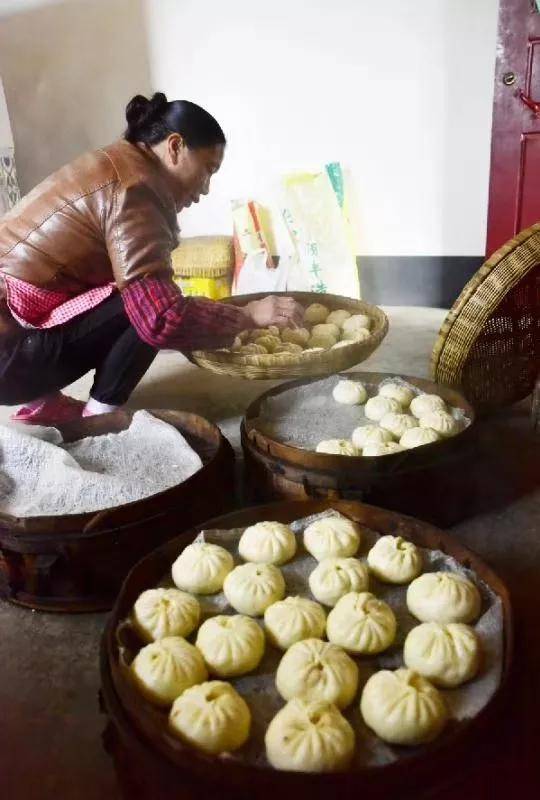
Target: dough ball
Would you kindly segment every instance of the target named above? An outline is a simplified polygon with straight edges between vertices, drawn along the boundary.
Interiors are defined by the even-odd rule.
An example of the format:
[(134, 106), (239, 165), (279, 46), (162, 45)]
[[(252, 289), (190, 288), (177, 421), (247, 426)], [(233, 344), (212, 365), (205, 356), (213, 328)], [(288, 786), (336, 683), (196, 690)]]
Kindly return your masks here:
[(281, 338), (281, 332), (279, 327), (274, 325), (270, 325), (269, 327), (268, 325), (268, 330), (271, 335), (276, 337)]
[(403, 409), (409, 408), (411, 402), (415, 396), (414, 392), (410, 389), (403, 385), (395, 383), (387, 383), (379, 388), (379, 395), (388, 398), (394, 399), (400, 404)]
[(398, 745), (417, 745), (431, 741), (441, 732), (448, 718), (448, 712), (442, 695), (429, 681), (411, 670), (401, 668), (395, 671), (382, 670), (369, 677), (362, 693), (360, 708), (364, 721), (383, 741)]
[(289, 353), (298, 354), (303, 352), (303, 348), (300, 344), (296, 344), (292, 342), (283, 342), (273, 350), (274, 354), (285, 353)]
[(239, 333), (236, 338), (239, 339), (242, 344), (246, 343), (249, 339), (251, 332), (250, 330), (244, 330)]
[(357, 405), (365, 403), (367, 399), (367, 391), (361, 382), (350, 380), (339, 380), (333, 390), (333, 397), (336, 402), (347, 405)]
[(226, 577), (223, 588), (227, 601), (239, 613), (251, 616), (261, 616), (268, 606), (284, 597), (285, 591), (285, 583), (282, 573), (275, 565), (267, 564), (246, 563), (233, 569)]
[(409, 449), (440, 441), (440, 436), (433, 429), (416, 427), (408, 430), (404, 433), (400, 439), (400, 445), (406, 449)]
[(423, 622), (435, 622), (444, 623), (455, 622), (468, 623), (477, 619), (480, 613), (481, 599), (478, 589), (472, 582), (458, 573), (448, 572), (428, 572), (415, 579), (408, 588), (407, 595), (407, 605), (410, 612), (418, 619)]
[(241, 615), (219, 615), (207, 619), (201, 626), (197, 635), (196, 646), (201, 652), (209, 672), (222, 678), (243, 675), (255, 669), (262, 658), (265, 648), (265, 637), (261, 628), (252, 618)]
[(361, 328), (351, 331), (343, 331), (342, 336), (342, 340), (347, 341), (348, 344), (357, 343), (364, 341), (370, 338), (370, 332), (365, 328)]
[(369, 398), (365, 406), (365, 416), (372, 421), (380, 421), (386, 414), (393, 413), (400, 413), (402, 409), (400, 405), (396, 400), (379, 396)]
[(304, 321), (306, 324), (313, 325), (325, 322), (329, 314), (329, 309), (325, 306), (318, 303), (314, 303), (307, 307), (304, 314)]
[(243, 745), (249, 737), (251, 722), (251, 713), (245, 701), (229, 683), (218, 681), (210, 681), (188, 689), (175, 700), (169, 715), (169, 726), (172, 733), (186, 743), (193, 746), (206, 753), (213, 755), (235, 751)]
[(135, 602), (132, 615), (135, 628), (142, 639), (148, 642), (172, 636), (186, 637), (198, 626), (200, 615), (200, 605), (196, 598), (185, 592), (174, 589), (157, 588), (144, 591)]
[(332, 336), (337, 340), (340, 335), (340, 329), (337, 325), (330, 323), (319, 323), (321, 324), (314, 325), (311, 331), (311, 336)]
[(285, 650), (301, 640), (312, 638), (323, 638), (326, 626), (326, 615), (322, 607), (317, 603), (311, 600), (296, 596), (291, 596), (272, 605), (265, 610), (264, 621), (269, 640), (275, 646)]
[(273, 353), (282, 343), (280, 338), (269, 334), (264, 336), (260, 337), (255, 340), (255, 344), (263, 347), (266, 353)]
[(355, 744), (355, 737), (353, 729), (334, 704), (317, 701), (308, 702), (296, 697), (280, 710), (270, 723), (265, 736), (266, 753), (269, 763), (276, 769), (298, 772), (323, 773), (336, 772), (347, 768), (353, 756)]
[(242, 535), (239, 542), (239, 554), (245, 561), (281, 565), (291, 560), (296, 552), (296, 537), (288, 525), (274, 521), (263, 521), (255, 524), (247, 528)]
[(424, 414), (419, 421), (420, 427), (434, 430), (444, 438), (453, 436), (460, 432), (460, 426), (458, 422), (452, 415), (445, 411), (439, 410)]
[[(243, 343), (242, 339), (238, 336), (234, 339), (232, 346), (231, 344), (230, 351), (235, 352), (239, 350), (243, 345)], [(226, 352), (230, 350), (228, 348), (221, 348), (217, 351), (219, 352), (221, 351)]]
[(364, 446), (362, 453), (363, 456), (368, 457), (378, 457), (403, 451), (404, 449), (401, 445), (395, 442), (387, 442), (385, 443), (369, 443)]
[(147, 699), (160, 706), (168, 706), (186, 689), (207, 679), (207, 670), (202, 656), (198, 649), (181, 637), (174, 636), (164, 638), (147, 645), (140, 650), (133, 661), (130, 668), (133, 679), (138, 688)]
[(338, 342), (334, 336), (327, 334), (321, 334), (319, 335), (312, 335), (308, 342), (309, 348), (321, 347), (324, 351), (331, 348)]
[(341, 329), (346, 319), (350, 318), (351, 314), (348, 310), (340, 309), (330, 312), (330, 313), (326, 319), (326, 324), (333, 324), (337, 326)]
[(477, 636), (473, 629), (466, 625), (459, 623), (442, 624), (434, 622), (428, 622), (413, 628), (407, 636), (404, 646), (404, 661), (407, 667), (433, 682), (437, 687), (452, 688), (458, 686), (474, 677), (479, 668), (479, 644)]
[(279, 664), (276, 675), (276, 687), (280, 695), (286, 700), (290, 700), (294, 697), (301, 697), (307, 701), (321, 701), (335, 704), (339, 708), (345, 708), (353, 701), (358, 685), (358, 667), (342, 648), (318, 639), (306, 639), (295, 644), (285, 652)]
[(352, 442), (357, 448), (362, 449), (369, 444), (384, 444), (393, 440), (393, 436), (391, 432), (376, 425), (370, 424), (360, 426), (353, 431), (352, 436)]
[(268, 352), (265, 347), (255, 343), (249, 343), (244, 345), (236, 352), (241, 355), (258, 355), (267, 354)]
[(303, 347), (307, 344), (310, 337), (310, 332), (305, 328), (284, 328), (281, 334), (281, 338), (283, 342), (297, 344)]
[(307, 551), (319, 561), (332, 557), (340, 557), (344, 558), (355, 555), (360, 545), (360, 529), (353, 521), (341, 516), (327, 516), (319, 519), (308, 525), (304, 532), (304, 545)]
[(258, 328), (250, 331), (248, 341), (254, 343), (257, 339), (268, 336), (272, 336), (272, 333), (269, 328)]
[(356, 314), (348, 317), (343, 323), (342, 327), (344, 332), (351, 333), (363, 329), (369, 330), (371, 327), (371, 320), (369, 316), (362, 314)]
[(414, 543), (404, 540), (401, 536), (386, 535), (380, 537), (368, 553), (367, 560), (371, 572), (380, 580), (386, 583), (397, 584), (403, 584), (408, 583), (418, 576), (422, 569), (423, 562), (421, 553)]
[(330, 557), (322, 560), (309, 576), (309, 586), (312, 594), (318, 601), (328, 606), (335, 606), (339, 599), (350, 592), (362, 592), (367, 591), (369, 584), (369, 576), (367, 566), (356, 558), (340, 558)]
[(317, 444), (316, 448), (316, 452), (319, 453), (348, 456), (356, 456), (360, 455), (360, 451), (353, 445), (351, 441), (343, 439), (332, 439), (330, 440), (324, 440)]
[(350, 592), (342, 597), (328, 615), (327, 624), (327, 636), (329, 641), (344, 648), (348, 653), (369, 655), (379, 653), (386, 649), (394, 642), (397, 626), (395, 615), (389, 605), (368, 592)]
[(446, 411), (446, 405), (443, 399), (438, 395), (424, 393), (413, 398), (410, 405), (410, 411), (415, 417), (420, 418), (433, 411), (439, 410)]
[(418, 421), (412, 416), (407, 414), (391, 412), (382, 417), (379, 424), (381, 428), (383, 428), (391, 432), (395, 438), (399, 440), (406, 430), (413, 428), (418, 427)]
[(213, 594), (221, 591), (225, 577), (234, 568), (234, 562), (231, 554), (223, 548), (215, 544), (200, 542), (196, 542), (186, 547), (172, 565), (172, 579), (176, 586), (180, 589), (198, 594)]

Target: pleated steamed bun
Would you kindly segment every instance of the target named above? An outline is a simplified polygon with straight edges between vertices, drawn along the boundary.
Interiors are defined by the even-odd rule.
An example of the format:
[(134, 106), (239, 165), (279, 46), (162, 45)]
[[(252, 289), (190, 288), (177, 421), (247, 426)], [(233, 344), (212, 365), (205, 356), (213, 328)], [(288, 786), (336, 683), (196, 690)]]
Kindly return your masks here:
[(314, 597), (320, 602), (328, 606), (334, 606), (340, 598), (352, 591), (357, 592), (367, 591), (369, 584), (369, 576), (367, 566), (356, 558), (348, 558), (330, 557), (322, 560), (309, 576), (309, 586)]
[(355, 555), (360, 545), (360, 530), (358, 525), (345, 517), (337, 516), (327, 516), (319, 519), (307, 526), (304, 532), (304, 545), (307, 551), (319, 561), (331, 557), (347, 557)]
[(448, 718), (448, 712), (442, 695), (432, 684), (419, 674), (404, 668), (395, 671), (383, 670), (376, 673), (368, 679), (362, 693), (360, 707), (364, 721), (382, 740), (394, 745), (419, 745), (433, 740), (443, 730)]
[(238, 612), (250, 616), (261, 616), (268, 607), (285, 596), (285, 582), (280, 569), (271, 564), (246, 563), (235, 568), (226, 577), (223, 588), (226, 597), (230, 605)]
[(142, 639), (148, 642), (171, 636), (177, 636), (186, 637), (197, 627), (200, 616), (200, 605), (196, 598), (188, 593), (172, 588), (156, 588), (144, 591), (135, 602), (132, 615), (134, 626)]
[(220, 681), (210, 681), (188, 689), (175, 700), (169, 715), (169, 725), (171, 732), (182, 740), (208, 754), (215, 755), (237, 750), (248, 740), (251, 723), (251, 715), (248, 705), (236, 690), (228, 683)]
[(326, 615), (323, 609), (317, 602), (297, 596), (290, 596), (267, 607), (264, 615), (264, 622), (268, 637), (271, 643), (282, 650), (286, 650), (298, 641), (310, 638), (323, 638), (326, 626)]
[(407, 593), (407, 606), (410, 612), (418, 619), (423, 622), (438, 622), (442, 623), (455, 622), (469, 623), (477, 619), (479, 615), (481, 606), (481, 598), (478, 589), (470, 580), (459, 574), (451, 572), (427, 572), (417, 578), (409, 585)]
[(342, 648), (319, 639), (305, 639), (291, 646), (282, 657), (276, 673), (276, 687), (280, 695), (287, 701), (295, 697), (301, 697), (308, 701), (316, 700), (333, 703), (339, 708), (346, 708), (352, 701), (357, 691), (359, 675), (357, 665)]
[(246, 528), (239, 541), (239, 553), (243, 559), (250, 562), (280, 565), (291, 560), (296, 553), (296, 536), (288, 525), (275, 521), (263, 521)]
[(206, 620), (201, 626), (197, 634), (196, 645), (203, 657), (206, 665), (210, 673), (222, 678), (234, 677), (245, 674), (255, 669), (261, 661), (265, 648), (265, 639), (263, 631), (253, 619), (244, 615), (217, 615)]
[(265, 742), (268, 761), (276, 769), (299, 772), (324, 773), (341, 771), (347, 768), (354, 753), (355, 737), (353, 729), (335, 705), (320, 701), (307, 701), (296, 697), (287, 703), (271, 721), (266, 733)]
[(371, 572), (380, 580), (386, 583), (397, 584), (408, 583), (418, 576), (422, 569), (422, 558), (420, 550), (412, 543), (398, 536), (386, 535), (380, 537), (368, 553), (367, 560)]
[(368, 655), (377, 654), (388, 648), (394, 641), (396, 635), (397, 625), (395, 616), (389, 605), (368, 592), (350, 592), (342, 597), (328, 615), (327, 624), (327, 636), (329, 641), (344, 648), (348, 653)]
[(478, 671), (480, 656), (479, 640), (474, 630), (463, 623), (445, 623), (428, 622), (418, 625), (409, 632), (404, 645), (404, 661), (407, 667), (415, 671), (432, 682), (437, 686), (445, 688), (452, 688), (460, 685), (474, 677)]
[(197, 648), (182, 638), (177, 636), (164, 638), (147, 645), (141, 649), (134, 659), (131, 665), (131, 675), (140, 692), (150, 701), (161, 706), (168, 706), (186, 689), (207, 679), (208, 675), (202, 655)]
[(230, 553), (222, 547), (214, 544), (203, 542), (195, 542), (185, 548), (172, 565), (172, 578), (175, 584), (179, 589), (198, 594), (213, 594), (221, 591), (226, 575), (234, 568), (234, 562)]

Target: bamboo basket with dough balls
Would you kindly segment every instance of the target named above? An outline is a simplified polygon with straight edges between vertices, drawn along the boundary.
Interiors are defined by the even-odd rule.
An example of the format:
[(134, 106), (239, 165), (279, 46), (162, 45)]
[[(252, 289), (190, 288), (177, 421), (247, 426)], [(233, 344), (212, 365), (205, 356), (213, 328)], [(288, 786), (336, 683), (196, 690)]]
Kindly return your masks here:
[[(245, 330), (238, 335), (231, 347), (210, 351), (195, 351), (192, 355), (194, 362), (201, 367), (217, 373), (252, 379), (274, 379), (335, 374), (365, 360), (381, 343), (388, 331), (388, 321), (383, 311), (376, 306), (361, 301), (335, 295), (292, 292), (286, 294), (304, 306), (304, 318), (301, 326), (280, 328), (276, 326)], [(231, 297), (229, 301), (240, 306), (265, 295), (248, 295)]]
[[(317, 774), (362, 771), (367, 750), (388, 753), (388, 746), (424, 747), (461, 719), (451, 694), (467, 684), (463, 704), (475, 689), (475, 681), (491, 668), (482, 651), (493, 643), (486, 635), (486, 613), (498, 599), (469, 564), (467, 571), (451, 555), (453, 546), (449, 536), (444, 542), (440, 532), (422, 534), (422, 526), (384, 511), (354, 504), (336, 503), (339, 509), (364, 508), (360, 515), (347, 516), (327, 505), (303, 518), (301, 509), (323, 504), (302, 503), (290, 522), (279, 521), (260, 515), (246, 525), (203, 532), (171, 559), (160, 554), (159, 567), (149, 588), (137, 577), (120, 625), (114, 621), (116, 641), (123, 641), (126, 626), (138, 637), (122, 674), (137, 702), (159, 711), (159, 724), (171, 740), (207, 757), (225, 757), (226, 763), (253, 764), (280, 771)], [(502, 616), (495, 636), (502, 637)], [(166, 552), (175, 553), (170, 542)]]

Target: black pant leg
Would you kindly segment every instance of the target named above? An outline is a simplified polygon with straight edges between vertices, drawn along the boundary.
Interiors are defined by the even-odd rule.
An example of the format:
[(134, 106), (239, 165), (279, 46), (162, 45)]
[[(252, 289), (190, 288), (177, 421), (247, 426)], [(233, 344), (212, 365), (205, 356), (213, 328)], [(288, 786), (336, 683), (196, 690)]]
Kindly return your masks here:
[[(23, 403), (63, 388), (93, 369), (97, 370), (97, 377), (103, 374), (105, 382), (103, 396), (92, 395), (97, 399), (114, 404), (123, 404), (155, 357), (156, 351), (137, 337), (124, 310), (121, 297), (117, 292), (95, 308), (63, 325), (45, 330), (29, 330), (21, 328), (21, 333), (3, 347), (0, 342), (0, 402), (7, 404)], [(100, 392), (99, 382), (96, 388)]]

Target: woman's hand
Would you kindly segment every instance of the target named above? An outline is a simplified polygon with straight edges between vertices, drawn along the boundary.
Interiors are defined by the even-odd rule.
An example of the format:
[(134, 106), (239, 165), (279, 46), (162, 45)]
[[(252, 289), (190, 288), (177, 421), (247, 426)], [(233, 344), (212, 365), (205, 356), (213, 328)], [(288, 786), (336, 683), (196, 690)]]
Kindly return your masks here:
[(291, 297), (280, 296), (268, 296), (261, 300), (249, 302), (243, 309), (251, 319), (253, 327), (266, 327), (269, 325), (275, 325), (280, 328), (289, 327), (298, 327), (303, 323), (304, 308)]

